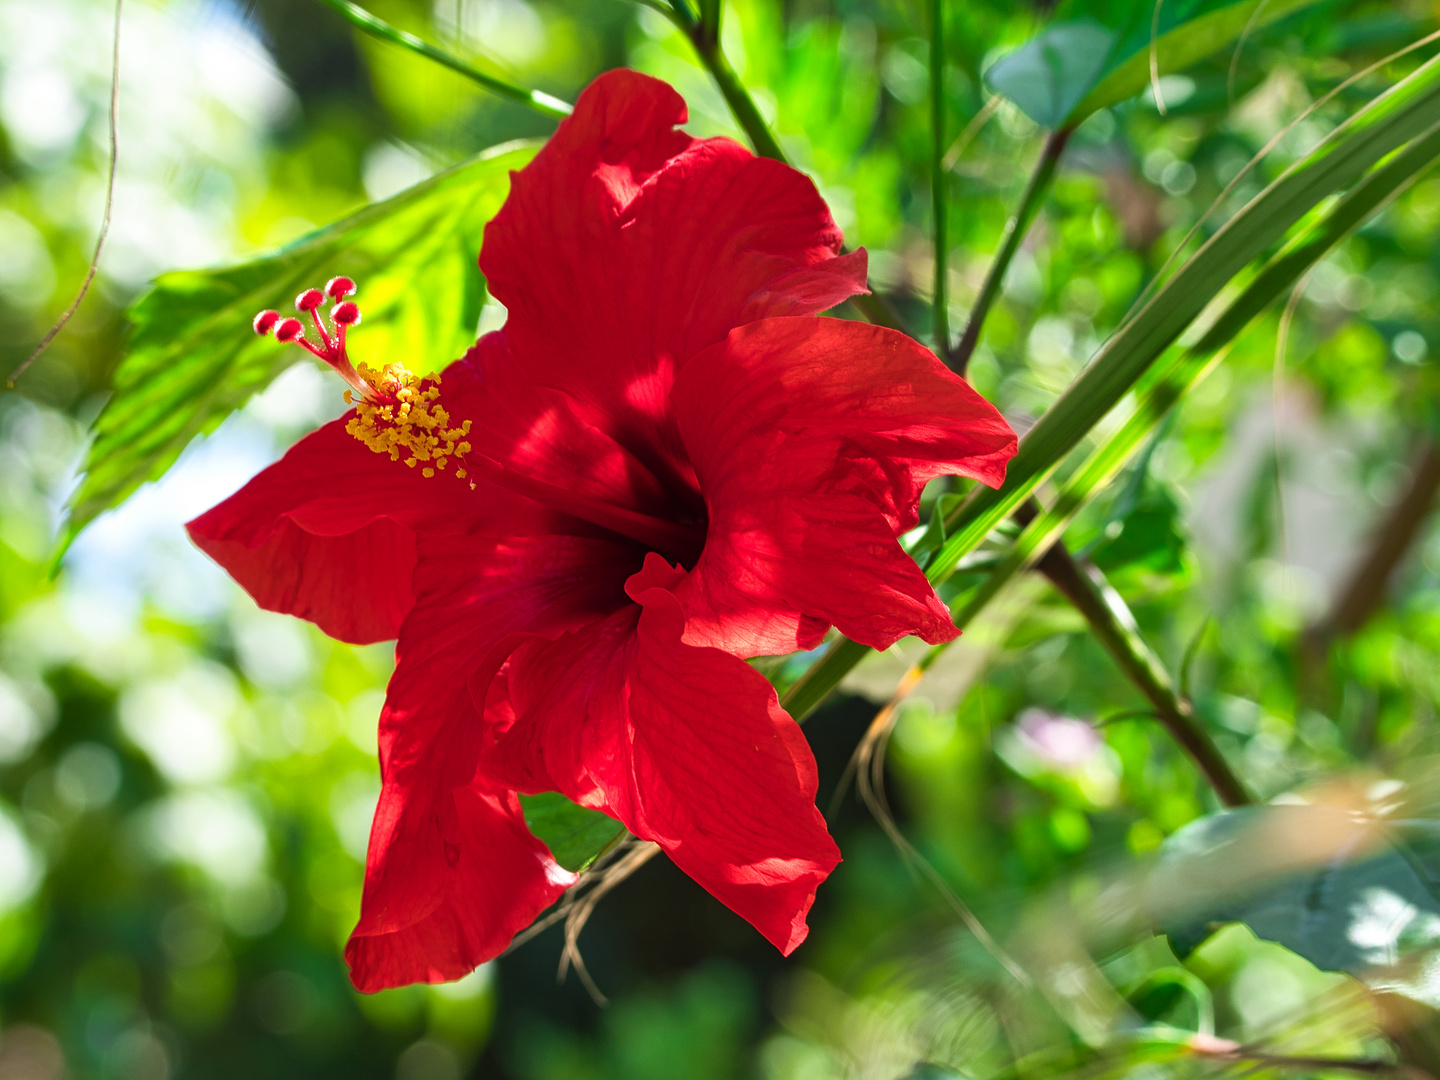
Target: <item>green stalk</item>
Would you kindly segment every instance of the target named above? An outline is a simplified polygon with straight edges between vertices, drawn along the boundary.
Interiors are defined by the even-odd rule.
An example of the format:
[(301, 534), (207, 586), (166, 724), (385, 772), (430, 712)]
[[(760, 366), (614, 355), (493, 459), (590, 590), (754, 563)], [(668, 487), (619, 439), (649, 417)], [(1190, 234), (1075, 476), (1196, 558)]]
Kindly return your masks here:
[(787, 159), (747, 90), (729, 63), (719, 45), (718, 35), (691, 35), (697, 52), (705, 64), (740, 125), (750, 139), (758, 155), (783, 162)]
[[(729, 107), (736, 121), (749, 139), (757, 155), (788, 163), (785, 155), (743, 83), (730, 65), (720, 46), (719, 31), (719, 2), (707, 3), (701, 13), (693, 12), (685, 0), (672, 0), (670, 12), (672, 20), (689, 39), (698, 57), (709, 72)], [(705, 11), (710, 12), (714, 18), (706, 18)]]
[[(1049, 548), (1082, 503), (1107, 483), (1186, 389), (1220, 359), (1221, 352), (1249, 321), (1289, 288), (1322, 255), (1440, 157), (1440, 66), (1432, 60), (1335, 131), (1317, 151), (1258, 196), (1206, 245), (1114, 339), (1024, 439), (1000, 490), (979, 489), (946, 521), (950, 534), (931, 559), (926, 574), (934, 584), (949, 576), (958, 561), (1028, 497), (1033, 488), (1132, 387), (1137, 390), (1137, 405), (1128, 420), (1067, 482), (1053, 506), (1028, 526), (1011, 554), (957, 618), (962, 626), (1007, 579)], [(1170, 301), (1188, 307), (1187, 324), (1224, 283), (1313, 206), (1409, 139), (1426, 120), (1428, 128), (1412, 144), (1365, 178), (1321, 220), (1269, 262), (1188, 351), (1166, 363), (1170, 343), (1183, 327), (1165, 308)], [(840, 638), (786, 693), (783, 704), (798, 719), (814, 709), (868, 651), (868, 647)], [(1308, 198), (1294, 188), (1296, 178), (1309, 179)], [(1206, 288), (1203, 298), (1192, 295), (1196, 288)]]
[(338, 13), (356, 28), (376, 38), (412, 51), (444, 66), (474, 81), (488, 90), (551, 116), (564, 118), (572, 112), (572, 105), (543, 92), (518, 87), (486, 73), (414, 35), (394, 27), (348, 0), (318, 0)]
[(946, 149), (944, 127), (944, 0), (931, 0), (932, 21), (930, 49), (930, 73), (932, 144), (931, 174), (934, 254), (933, 317), (934, 349), (943, 362), (950, 363), (950, 335), (948, 313), (948, 177), (943, 162)]
[(1049, 133), (1043, 145), (1041, 154), (1021, 199), (1020, 206), (1007, 223), (1000, 248), (987, 274), (970, 314), (960, 342), (950, 357), (951, 366), (957, 373), (964, 375), (990, 309), (1000, 293), (1006, 273), (1030, 226), (1049, 192), (1057, 166), (1074, 128), (1063, 128)]

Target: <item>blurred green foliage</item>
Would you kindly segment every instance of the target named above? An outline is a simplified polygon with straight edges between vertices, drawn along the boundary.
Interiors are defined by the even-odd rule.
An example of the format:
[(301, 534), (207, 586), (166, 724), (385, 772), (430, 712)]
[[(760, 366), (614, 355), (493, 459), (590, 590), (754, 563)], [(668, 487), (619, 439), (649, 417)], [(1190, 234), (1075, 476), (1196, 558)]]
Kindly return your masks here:
[[(1035, 577), (1016, 581), (902, 705), (885, 762), (890, 806), (906, 837), (1039, 983), (1018, 985), (849, 794), (835, 791), (853, 749), (917, 652), (904, 644), (855, 671), (842, 698), (807, 723), (844, 862), (818, 896), (810, 941), (788, 962), (663, 860), (653, 861), (600, 905), (581, 942), (588, 970), (613, 1004), (600, 1010), (573, 978), (557, 987), (558, 928), (455, 985), (355, 995), (339, 955), (358, 908), (366, 834), (378, 787), (373, 738), (390, 656), (330, 642), (302, 624), (262, 613), (186, 546), (178, 527), (340, 407), (340, 388), (301, 364), (185, 453), (170, 475), (82, 534), (54, 582), (45, 571), (86, 438), (126, 346), (121, 313), (154, 276), (266, 253), (507, 140), (545, 136), (553, 122), (349, 28), (321, 4), (126, 0), (116, 224), (95, 290), (47, 355), (0, 402), (0, 1080), (261, 1076), (551, 1080), (1188, 1074), (1239, 1067), (1195, 1052), (1183, 1037), (1197, 1031), (1294, 1056), (1374, 1057), (1399, 1051), (1428, 1070), (1416, 1032), (1432, 1021), (1425, 972), (1369, 987), (1232, 925), (1181, 957), (1120, 898), (1136, 866), (1217, 803), (1068, 605)], [(1243, 779), (1260, 795), (1368, 807), (1426, 786), (1440, 691), (1440, 533), (1427, 525), (1357, 627), (1328, 620), (1436, 436), (1440, 179), (1425, 176), (1317, 267), (1304, 284), (1284, 355), (1276, 356), (1278, 311), (1258, 321), (1066, 538), (1110, 576)], [(1241, 43), (1164, 77), (1165, 117), (1145, 95), (1093, 112), (1076, 133), (1042, 215), (1013, 264), (969, 374), (1019, 428), (1034, 420), (1079, 371), (1202, 212), (1273, 133), (1348, 75), (1435, 28), (1436, 9), (1425, 1), (1325, 0), (1257, 21)], [(922, 339), (930, 322), (928, 51), (924, 10), (889, 0), (738, 0), (725, 8), (721, 43), (793, 161), (815, 179), (852, 243), (869, 247), (873, 278)], [(0, 0), (0, 368), (18, 366), (84, 275), (103, 196), (110, 6), (95, 0)], [(625, 63), (672, 81), (690, 102), (694, 133), (741, 135), (686, 39), (653, 9), (614, 0), (376, 0), (375, 13), (516, 82), (570, 99), (600, 70)], [(989, 64), (1045, 28), (1048, 4), (946, 4), (948, 130), (958, 132), (949, 182), (951, 325), (962, 325), (1043, 138), (1035, 122), (985, 89)], [(216, 320), (213, 298), (152, 293), (140, 342), (196, 342), (156, 362), (176, 369), (241, 348), (251, 311)], [(1400, 72), (1386, 68), (1298, 126), (1224, 205), (1230, 213)], [(502, 320), (457, 238), (433, 273), (458, 297), (436, 357)], [(1434, 937), (1416, 909), (1401, 928)]]

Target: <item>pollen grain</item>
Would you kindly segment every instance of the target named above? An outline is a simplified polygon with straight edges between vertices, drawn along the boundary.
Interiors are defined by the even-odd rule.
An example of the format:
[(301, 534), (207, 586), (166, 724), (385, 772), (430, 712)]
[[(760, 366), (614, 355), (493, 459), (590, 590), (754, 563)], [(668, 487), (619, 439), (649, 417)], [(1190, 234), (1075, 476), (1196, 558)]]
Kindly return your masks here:
[[(439, 404), (441, 389), (438, 377), (417, 377), (398, 363), (391, 363), (378, 372), (361, 363), (357, 370), (362, 379), (374, 389), (374, 394), (354, 398), (348, 391), (345, 399), (356, 406), (356, 415), (346, 424), (346, 431), (373, 451), (386, 454), (410, 467), (422, 466), (422, 475), (428, 478), (445, 469), (451, 459), (462, 460), (472, 447), (466, 439), (471, 427), (470, 419), (452, 427), (448, 411)], [(458, 467), (454, 474), (463, 479), (467, 472)]]

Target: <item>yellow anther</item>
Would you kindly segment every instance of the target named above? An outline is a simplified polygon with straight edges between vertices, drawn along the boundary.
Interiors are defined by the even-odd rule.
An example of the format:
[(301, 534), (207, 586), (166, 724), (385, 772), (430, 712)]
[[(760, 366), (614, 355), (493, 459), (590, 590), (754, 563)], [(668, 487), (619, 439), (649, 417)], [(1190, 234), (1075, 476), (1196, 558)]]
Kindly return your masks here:
[[(471, 449), (470, 443), (462, 440), (470, 432), (471, 420), (452, 428), (448, 411), (439, 405), (440, 383), (437, 377), (417, 377), (398, 363), (391, 363), (378, 372), (361, 363), (357, 370), (359, 374), (376, 392), (373, 400), (363, 398), (353, 401), (357, 414), (346, 424), (346, 431), (373, 451), (386, 454), (394, 461), (402, 461), (411, 468), (423, 462), (422, 476), (434, 477), (436, 469), (445, 469), (450, 458), (462, 459)], [(466, 475), (464, 468), (457, 468), (456, 475), (462, 478)], [(347, 390), (346, 399), (349, 404), (353, 398)]]

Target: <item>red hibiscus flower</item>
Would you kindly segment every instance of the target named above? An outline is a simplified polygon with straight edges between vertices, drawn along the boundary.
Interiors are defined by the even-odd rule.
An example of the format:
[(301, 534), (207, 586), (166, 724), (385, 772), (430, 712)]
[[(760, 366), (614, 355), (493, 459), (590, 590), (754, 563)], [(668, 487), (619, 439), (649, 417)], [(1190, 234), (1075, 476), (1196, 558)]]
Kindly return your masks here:
[(266, 608), (305, 617), (346, 642), (398, 639), (397, 662), (379, 727), (383, 788), (372, 831), (361, 917), (345, 953), (360, 990), (457, 978), (497, 953), (574, 879), (525, 827), (516, 792), (556, 791), (617, 818), (636, 836), (659, 843), (675, 863), (787, 953), (803, 940), (814, 891), (840, 858), (815, 807), (816, 769), (806, 742), (767, 681), (741, 658), (817, 647), (829, 626), (882, 649), (908, 633), (941, 642), (956, 635), (947, 611), (895, 537), (915, 524), (921, 486), (947, 472), (998, 484), (1016, 440), (997, 412), (914, 341), (886, 329), (813, 315), (864, 289), (865, 253), (840, 256), (841, 235), (809, 180), (726, 139), (695, 140), (675, 128), (687, 118), (683, 100), (664, 83), (624, 70), (597, 79), (532, 164), (514, 176), (509, 200), (486, 231), (480, 266), (510, 318), (436, 379), (350, 367), (343, 335), (359, 319), (346, 278), (331, 282), (331, 326), (320, 317), (318, 289), (299, 298), (315, 329), (263, 312), (256, 329), (302, 344), (347, 376), (357, 409), (306, 438), (234, 496), (190, 524), (190, 535)]

